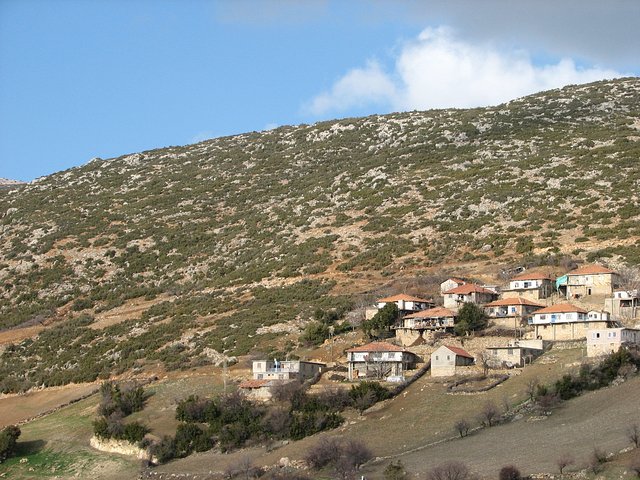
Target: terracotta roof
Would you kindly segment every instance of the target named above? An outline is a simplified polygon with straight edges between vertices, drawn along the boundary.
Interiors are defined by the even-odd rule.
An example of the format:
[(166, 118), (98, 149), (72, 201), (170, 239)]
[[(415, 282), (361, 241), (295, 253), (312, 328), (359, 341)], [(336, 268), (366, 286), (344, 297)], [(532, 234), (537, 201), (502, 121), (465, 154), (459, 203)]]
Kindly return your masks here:
[(242, 381), (239, 385), (239, 388), (252, 389), (260, 388), (268, 385), (270, 381), (271, 380), (259, 379), (249, 379), (251, 380), (246, 380)]
[(346, 352), (382, 352), (386, 351), (391, 352), (400, 352), (405, 351), (405, 349), (389, 343), (387, 342), (371, 342), (371, 343), (364, 345), (347, 349)]
[(421, 311), (407, 315), (403, 318), (433, 318), (448, 317), (452, 317), (456, 316), (456, 313), (449, 309), (442, 307), (436, 307), (431, 309)]
[(473, 359), (474, 357), (468, 353), (468, 352), (461, 348), (452, 346), (444, 345), (445, 347), (457, 355)]
[(398, 294), (393, 296), (384, 298), (377, 300), (377, 303), (389, 303), (399, 301), (408, 301), (428, 303), (433, 303), (428, 300), (413, 296), (405, 294)]
[(464, 284), (468, 283), (464, 280), (460, 278), (456, 277), (451, 277), (447, 279), (447, 281), (450, 280), (460, 284)]
[(444, 292), (444, 294), (461, 294), (480, 293), (497, 294), (492, 291), (475, 284), (465, 284), (460, 286), (459, 286)]
[(536, 311), (535, 314), (560, 313), (565, 313), (576, 312), (586, 314), (587, 311), (579, 307), (573, 305), (569, 303), (561, 303), (563, 304), (558, 304), (547, 307)]
[(526, 299), (520, 298), (504, 298), (488, 303), (483, 306), (488, 307), (496, 306), (519, 305), (524, 305), (533, 306), (544, 307), (544, 305)]
[(530, 280), (549, 280), (553, 281), (555, 279), (546, 274), (530, 272), (525, 272), (514, 277), (509, 281)]
[(595, 265), (589, 265), (578, 268), (571, 271), (566, 275), (579, 275), (600, 274), (611, 274), (616, 272), (600, 265), (593, 264)]

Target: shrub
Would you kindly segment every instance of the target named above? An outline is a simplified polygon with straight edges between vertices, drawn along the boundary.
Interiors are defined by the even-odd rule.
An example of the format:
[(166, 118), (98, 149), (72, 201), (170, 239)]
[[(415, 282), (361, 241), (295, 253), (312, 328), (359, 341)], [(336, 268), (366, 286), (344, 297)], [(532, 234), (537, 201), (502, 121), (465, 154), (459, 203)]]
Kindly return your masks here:
[(193, 423), (181, 423), (177, 428), (176, 433), (174, 438), (176, 454), (177, 457), (184, 457), (190, 454), (194, 451), (200, 452), (210, 450), (214, 445), (214, 440), (211, 432)]
[(21, 429), (17, 426), (12, 425), (4, 428), (0, 433), (0, 462), (4, 460), (14, 454), (17, 440), (21, 434)]
[(454, 425), (455, 430), (457, 431), (461, 438), (462, 438), (468, 434), (470, 427), (471, 427), (469, 422), (465, 419), (461, 419), (457, 421), (456, 421)]
[(521, 480), (522, 477), (520, 471), (515, 466), (511, 465), (506, 466), (502, 467), (499, 473), (499, 480)]
[(627, 437), (636, 449), (640, 446), (640, 426), (636, 423), (634, 423), (627, 428)]
[(349, 393), (352, 400), (353, 404), (361, 413), (368, 408), (377, 402), (391, 397), (391, 392), (377, 382), (362, 381), (357, 386), (353, 385)]
[(151, 445), (150, 450), (151, 455), (157, 459), (159, 463), (165, 463), (170, 460), (176, 457), (176, 447), (174, 438), (170, 436), (165, 435), (159, 442)]
[(556, 460), (556, 464), (559, 470), (559, 473), (562, 474), (565, 468), (575, 463), (573, 456), (567, 453), (566, 453), (562, 455)]
[(484, 406), (480, 416), (481, 423), (489, 427), (493, 426), (499, 417), (500, 413), (498, 407), (493, 402), (489, 401)]
[(472, 478), (472, 473), (466, 465), (458, 461), (450, 461), (437, 466), (429, 471), (428, 471), (426, 476), (427, 480), (467, 480)]
[(385, 467), (383, 473), (385, 480), (405, 480), (409, 477), (401, 461), (399, 460), (395, 462), (392, 462)]
[(315, 445), (308, 450), (304, 458), (309, 467), (318, 470), (338, 460), (340, 453), (340, 442), (338, 439), (331, 437), (326, 437), (320, 439)]

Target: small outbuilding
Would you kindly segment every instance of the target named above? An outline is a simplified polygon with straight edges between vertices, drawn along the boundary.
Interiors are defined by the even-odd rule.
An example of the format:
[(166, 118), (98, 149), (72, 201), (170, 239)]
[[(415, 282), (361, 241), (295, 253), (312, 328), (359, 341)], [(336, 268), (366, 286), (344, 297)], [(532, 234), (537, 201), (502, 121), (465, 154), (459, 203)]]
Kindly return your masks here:
[(456, 374), (456, 367), (473, 365), (474, 361), (474, 357), (462, 348), (452, 346), (442, 345), (431, 354), (431, 375), (435, 377), (444, 376), (451, 376)]

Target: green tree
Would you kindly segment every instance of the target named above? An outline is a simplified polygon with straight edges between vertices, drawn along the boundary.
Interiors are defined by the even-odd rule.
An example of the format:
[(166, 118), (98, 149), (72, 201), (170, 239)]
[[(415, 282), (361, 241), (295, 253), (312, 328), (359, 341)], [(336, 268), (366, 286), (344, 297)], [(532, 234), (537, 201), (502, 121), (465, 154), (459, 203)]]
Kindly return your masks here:
[(399, 316), (399, 311), (396, 303), (387, 303), (384, 307), (377, 312), (370, 320), (366, 320), (362, 323), (362, 327), (365, 334), (370, 338), (377, 336), (381, 336), (387, 332), (396, 322)]
[(0, 462), (7, 458), (14, 453), (18, 437), (20, 436), (21, 432), (20, 428), (16, 426), (12, 425), (3, 429), (0, 433)]
[(464, 335), (470, 332), (483, 329), (487, 326), (488, 318), (481, 307), (473, 303), (465, 303), (459, 311), (457, 319), (454, 329), (457, 335)]

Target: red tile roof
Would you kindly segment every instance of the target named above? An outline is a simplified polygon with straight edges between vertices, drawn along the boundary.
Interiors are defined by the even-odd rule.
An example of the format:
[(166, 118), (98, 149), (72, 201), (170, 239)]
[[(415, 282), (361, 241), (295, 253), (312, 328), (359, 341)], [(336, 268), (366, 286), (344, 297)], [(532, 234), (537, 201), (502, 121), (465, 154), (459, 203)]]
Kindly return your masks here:
[(347, 349), (346, 352), (400, 352), (405, 351), (405, 349), (389, 343), (387, 342), (371, 342), (371, 343), (364, 345)]
[(462, 294), (479, 293), (496, 294), (492, 291), (475, 284), (465, 284), (460, 286), (459, 286), (444, 292), (444, 294)]
[(587, 265), (570, 271), (567, 275), (580, 275), (601, 274), (612, 274), (616, 272), (600, 265)]
[(461, 348), (447, 345), (444, 345), (445, 347), (457, 355), (473, 359), (474, 357), (468, 353), (468, 352)]
[(488, 307), (499, 306), (522, 305), (544, 307), (544, 305), (526, 299), (520, 298), (504, 298), (488, 303), (483, 306)]
[(426, 303), (433, 303), (428, 300), (413, 296), (405, 294), (398, 294), (393, 296), (380, 299), (377, 300), (377, 303), (390, 303), (400, 301), (408, 301)]
[(531, 272), (525, 272), (514, 277), (509, 281), (530, 280), (548, 280), (552, 281), (555, 279), (546, 274)]
[(558, 304), (547, 307), (536, 311), (535, 314), (560, 313), (569, 313), (576, 312), (586, 314), (587, 311), (579, 307), (573, 305), (569, 303), (561, 303), (563, 304)]
[(443, 307), (436, 307), (431, 309), (421, 311), (407, 315), (402, 318), (431, 318), (450, 317), (454, 317), (458, 315), (451, 310)]

